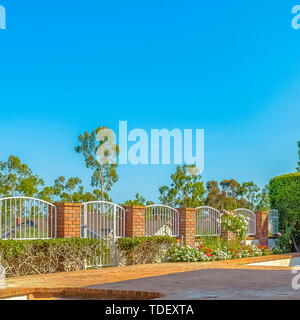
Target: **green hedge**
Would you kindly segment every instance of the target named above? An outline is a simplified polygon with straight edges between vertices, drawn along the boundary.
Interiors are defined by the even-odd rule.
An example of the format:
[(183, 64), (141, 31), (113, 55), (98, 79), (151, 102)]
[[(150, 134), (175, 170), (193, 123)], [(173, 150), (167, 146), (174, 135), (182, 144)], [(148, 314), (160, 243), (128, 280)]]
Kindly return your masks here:
[(271, 208), (278, 209), (279, 211), (279, 222), (281, 231), (286, 233), (290, 233), (296, 245), (297, 248), (297, 243), (300, 243), (300, 172), (298, 173), (293, 173), (276, 177), (270, 180), (269, 193)]
[(176, 239), (172, 237), (168, 236), (153, 236), (149, 237), (145, 237), (123, 238), (119, 239), (119, 243), (118, 245), (120, 252), (121, 260), (123, 260), (122, 264), (130, 265), (135, 264), (158, 263), (166, 261), (167, 257), (167, 252), (176, 241)]
[(81, 270), (85, 268), (85, 262), (94, 260), (101, 255), (104, 259), (109, 253), (109, 249), (105, 242), (100, 242), (96, 239), (69, 238), (67, 239), (28, 240), (0, 240), (0, 265), (5, 266), (7, 278), (8, 277), (37, 274), (50, 273), (62, 271), (70, 271)]

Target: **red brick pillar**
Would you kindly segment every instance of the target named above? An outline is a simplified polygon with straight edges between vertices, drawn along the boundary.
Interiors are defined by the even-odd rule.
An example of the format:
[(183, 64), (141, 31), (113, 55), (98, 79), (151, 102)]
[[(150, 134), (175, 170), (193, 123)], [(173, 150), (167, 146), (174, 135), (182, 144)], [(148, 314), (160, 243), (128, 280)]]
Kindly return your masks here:
[(65, 238), (80, 237), (81, 230), (80, 225), (80, 218), (81, 204), (77, 203), (56, 203), (57, 209), (57, 238)]
[(260, 212), (256, 212), (256, 236), (259, 241), (259, 244), (264, 246), (267, 245), (268, 245), (268, 212), (266, 211), (258, 211)]
[(222, 238), (223, 238), (228, 241), (234, 240), (236, 239), (236, 235), (233, 232), (225, 230), (222, 230)]
[(125, 232), (127, 237), (141, 237), (145, 236), (145, 226), (146, 228), (145, 221), (146, 207), (144, 206), (125, 206), (126, 214), (126, 225), (125, 223), (126, 232)]
[(194, 208), (180, 208), (178, 209), (179, 213), (179, 232), (180, 236), (185, 244), (193, 247), (195, 246), (196, 228), (196, 209)]

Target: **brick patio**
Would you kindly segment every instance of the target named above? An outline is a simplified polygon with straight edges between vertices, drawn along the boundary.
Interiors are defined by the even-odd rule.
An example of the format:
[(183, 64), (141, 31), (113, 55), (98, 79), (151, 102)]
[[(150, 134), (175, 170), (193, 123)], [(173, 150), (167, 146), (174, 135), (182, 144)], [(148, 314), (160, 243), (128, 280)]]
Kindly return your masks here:
[(48, 288), (67, 287), (84, 287), (99, 284), (105, 284), (136, 279), (140, 279), (150, 277), (154, 277), (171, 274), (208, 269), (231, 269), (266, 270), (291, 270), (291, 267), (257, 266), (250, 266), (245, 264), (265, 261), (283, 259), (300, 256), (300, 254), (287, 254), (239, 259), (223, 261), (192, 263), (174, 263), (152, 264), (118, 267), (112, 267), (100, 269), (94, 269), (79, 271), (37, 275), (19, 277), (7, 279), (7, 287), (14, 287), (30, 288), (39, 287)]

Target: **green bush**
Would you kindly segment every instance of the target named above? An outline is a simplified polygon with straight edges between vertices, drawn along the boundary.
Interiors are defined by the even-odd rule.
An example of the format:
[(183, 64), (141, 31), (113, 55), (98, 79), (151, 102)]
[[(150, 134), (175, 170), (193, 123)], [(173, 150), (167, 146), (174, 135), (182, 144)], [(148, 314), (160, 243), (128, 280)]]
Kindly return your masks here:
[(109, 249), (105, 242), (101, 242), (97, 239), (68, 238), (68, 239), (27, 240), (0, 240), (0, 263), (6, 270), (6, 277), (50, 273), (62, 271), (70, 271), (81, 270), (85, 268), (85, 262), (94, 260), (99, 256), (104, 258), (109, 255)]
[(218, 248), (222, 250), (229, 249), (233, 249), (235, 250), (240, 248), (241, 246), (241, 241), (240, 239), (236, 239), (228, 241), (228, 240), (219, 236), (206, 236), (197, 239), (198, 244), (203, 246), (208, 247), (214, 250), (216, 250)]
[(162, 262), (167, 259), (167, 252), (176, 241), (175, 238), (168, 236), (152, 236), (150, 237), (145, 237), (123, 238), (119, 239), (119, 243), (118, 245), (120, 252), (121, 260), (125, 260), (123, 264), (130, 265), (135, 264), (158, 263)]
[(290, 234), (290, 237), (282, 237), (282, 242), (281, 240), (283, 246), (291, 247), (292, 243), (298, 252), (298, 246), (300, 242), (300, 172), (294, 173), (276, 177), (270, 180), (269, 193), (271, 208), (278, 209), (279, 211), (279, 219), (280, 231), (285, 234), (285, 233)]

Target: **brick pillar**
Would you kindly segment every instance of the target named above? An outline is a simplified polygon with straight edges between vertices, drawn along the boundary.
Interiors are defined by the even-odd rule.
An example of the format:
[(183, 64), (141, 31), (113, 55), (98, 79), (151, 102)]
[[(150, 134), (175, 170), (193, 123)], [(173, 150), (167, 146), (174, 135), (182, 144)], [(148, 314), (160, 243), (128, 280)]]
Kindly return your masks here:
[(264, 246), (267, 245), (268, 245), (268, 212), (266, 211), (258, 211), (260, 212), (256, 212), (256, 236), (259, 241), (259, 244)]
[(225, 230), (222, 230), (221, 236), (223, 236), (221, 237), (228, 241), (235, 240), (236, 238), (235, 234), (233, 232)]
[(196, 209), (194, 208), (180, 208), (178, 209), (179, 213), (179, 233), (182, 238), (184, 243), (187, 245), (194, 247), (195, 246), (196, 228)]
[(145, 221), (146, 207), (144, 206), (125, 206), (126, 214), (126, 222), (125, 226), (126, 230), (126, 236), (129, 237), (141, 237), (145, 236), (145, 226), (146, 228)]
[(65, 238), (80, 237), (81, 230), (80, 225), (80, 218), (81, 204), (77, 203), (56, 203), (57, 209), (57, 238)]

